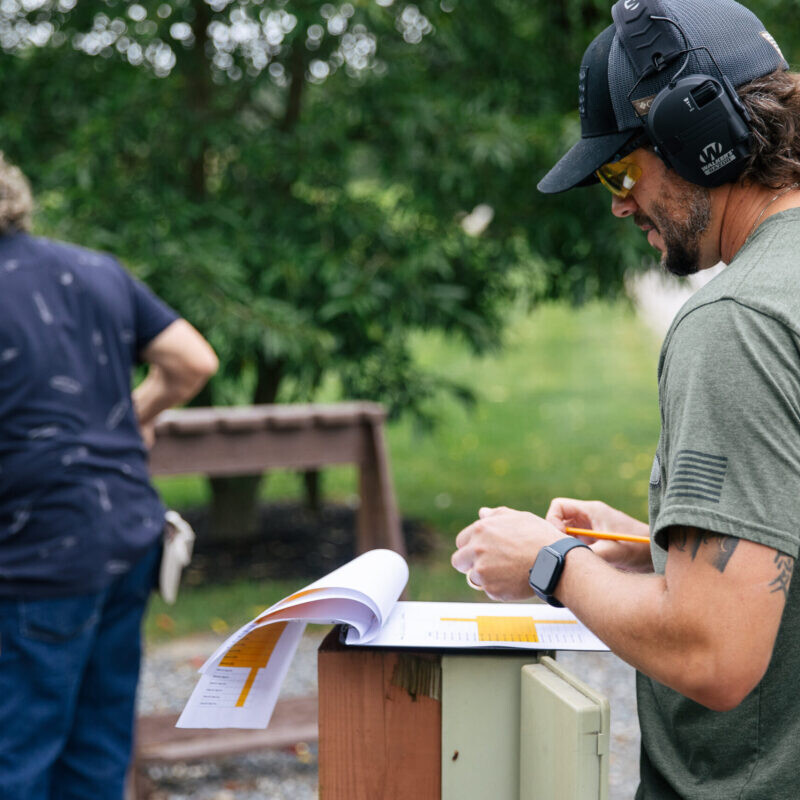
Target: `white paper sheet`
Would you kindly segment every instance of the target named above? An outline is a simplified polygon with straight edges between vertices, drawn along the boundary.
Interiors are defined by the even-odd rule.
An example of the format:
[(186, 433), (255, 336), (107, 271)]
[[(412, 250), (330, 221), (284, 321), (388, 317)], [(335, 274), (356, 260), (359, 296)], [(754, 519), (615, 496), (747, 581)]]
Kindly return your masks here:
[(305, 622), (290, 622), (286, 626), (265, 666), (215, 666), (202, 674), (176, 725), (181, 728), (265, 728), (270, 720), (282, 684), (305, 628)]
[(373, 646), (449, 649), (456, 648), (507, 647), (517, 649), (606, 651), (607, 647), (567, 609), (541, 604), (512, 604), (425, 602), (398, 602), (378, 635), (366, 643), (348, 633), (346, 643)]
[(278, 602), (230, 636), (201, 667), (201, 677), (177, 723), (177, 727), (196, 728), (265, 728), (270, 720), (281, 686), (307, 623), (346, 623), (359, 642), (368, 641), (377, 634), (407, 582), (408, 568), (402, 556), (387, 550), (374, 550), (364, 554), (300, 591)]

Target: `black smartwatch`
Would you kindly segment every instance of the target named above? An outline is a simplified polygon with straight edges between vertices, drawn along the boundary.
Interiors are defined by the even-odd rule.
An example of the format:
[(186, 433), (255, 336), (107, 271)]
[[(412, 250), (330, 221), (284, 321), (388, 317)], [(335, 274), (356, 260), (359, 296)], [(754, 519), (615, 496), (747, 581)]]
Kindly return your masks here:
[(532, 568), (529, 572), (529, 584), (537, 596), (552, 606), (559, 607), (564, 607), (553, 595), (563, 571), (566, 554), (575, 547), (588, 547), (588, 545), (574, 537), (568, 536), (550, 545), (546, 546), (541, 549)]

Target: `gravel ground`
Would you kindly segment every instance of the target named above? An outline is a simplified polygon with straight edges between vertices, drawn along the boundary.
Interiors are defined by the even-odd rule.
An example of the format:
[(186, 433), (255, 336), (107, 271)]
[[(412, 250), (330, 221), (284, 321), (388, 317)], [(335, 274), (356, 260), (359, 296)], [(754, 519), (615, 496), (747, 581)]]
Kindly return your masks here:
[[(317, 800), (317, 752), (314, 745), (308, 750), (270, 751), (223, 759), (150, 767), (147, 774), (156, 787), (151, 800)], [(610, 653), (558, 653), (559, 662), (593, 688), (605, 694), (610, 699), (612, 720), (612, 742), (610, 764), (610, 800), (632, 800), (638, 780), (639, 732), (635, 706), (634, 671)], [(163, 713), (180, 711), (195, 685), (198, 668), (221, 641), (218, 637), (202, 636), (189, 638), (150, 648), (145, 658), (139, 694), (139, 709), (142, 714)], [(281, 692), (282, 697), (302, 696), (316, 693), (316, 650), (326, 630), (309, 629), (302, 641)]]
[[(306, 749), (274, 750), (227, 758), (197, 762), (150, 766), (147, 775), (157, 788), (150, 800), (276, 800), (317, 800), (317, 755), (316, 744)], [(225, 637), (202, 636), (189, 638), (150, 648), (145, 656), (139, 691), (138, 706), (140, 714), (180, 712), (196, 684), (197, 670)], [(316, 651), (327, 630), (307, 629), (279, 695), (284, 698), (317, 694)]]

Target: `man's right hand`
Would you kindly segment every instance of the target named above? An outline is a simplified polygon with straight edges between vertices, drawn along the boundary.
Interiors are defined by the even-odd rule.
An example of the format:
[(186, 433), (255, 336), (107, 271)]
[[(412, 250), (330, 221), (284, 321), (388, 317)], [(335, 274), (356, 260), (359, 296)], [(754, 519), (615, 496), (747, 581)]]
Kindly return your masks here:
[[(568, 527), (649, 537), (649, 528), (646, 524), (600, 501), (589, 501), (566, 498), (556, 498), (551, 502), (545, 520), (564, 532)], [(649, 545), (645, 544), (602, 540), (597, 540), (587, 535), (580, 538), (590, 544), (593, 551), (611, 565), (623, 570), (635, 572), (652, 572), (653, 568)]]

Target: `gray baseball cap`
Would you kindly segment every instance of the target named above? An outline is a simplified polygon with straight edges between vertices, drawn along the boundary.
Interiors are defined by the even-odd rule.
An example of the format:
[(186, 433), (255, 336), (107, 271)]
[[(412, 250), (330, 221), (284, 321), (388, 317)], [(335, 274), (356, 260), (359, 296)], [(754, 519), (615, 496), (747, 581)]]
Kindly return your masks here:
[[(704, 74), (720, 78), (716, 63), (735, 88), (788, 65), (777, 43), (754, 14), (735, 0), (647, 0), (647, 5), (662, 16), (674, 21), (680, 55), (675, 55), (666, 68), (646, 77), (637, 84), (640, 75), (624, 48), (615, 25), (611, 25), (592, 42), (584, 54), (579, 75), (579, 106), (582, 133), (581, 138), (540, 181), (537, 188), (546, 195), (596, 183), (595, 170), (622, 154), (630, 142), (644, 133), (644, 119), (652, 99), (665, 87), (689, 58), (682, 75)], [(618, 0), (612, 12), (616, 16), (619, 6), (629, 10), (645, 4), (639, 0)]]

